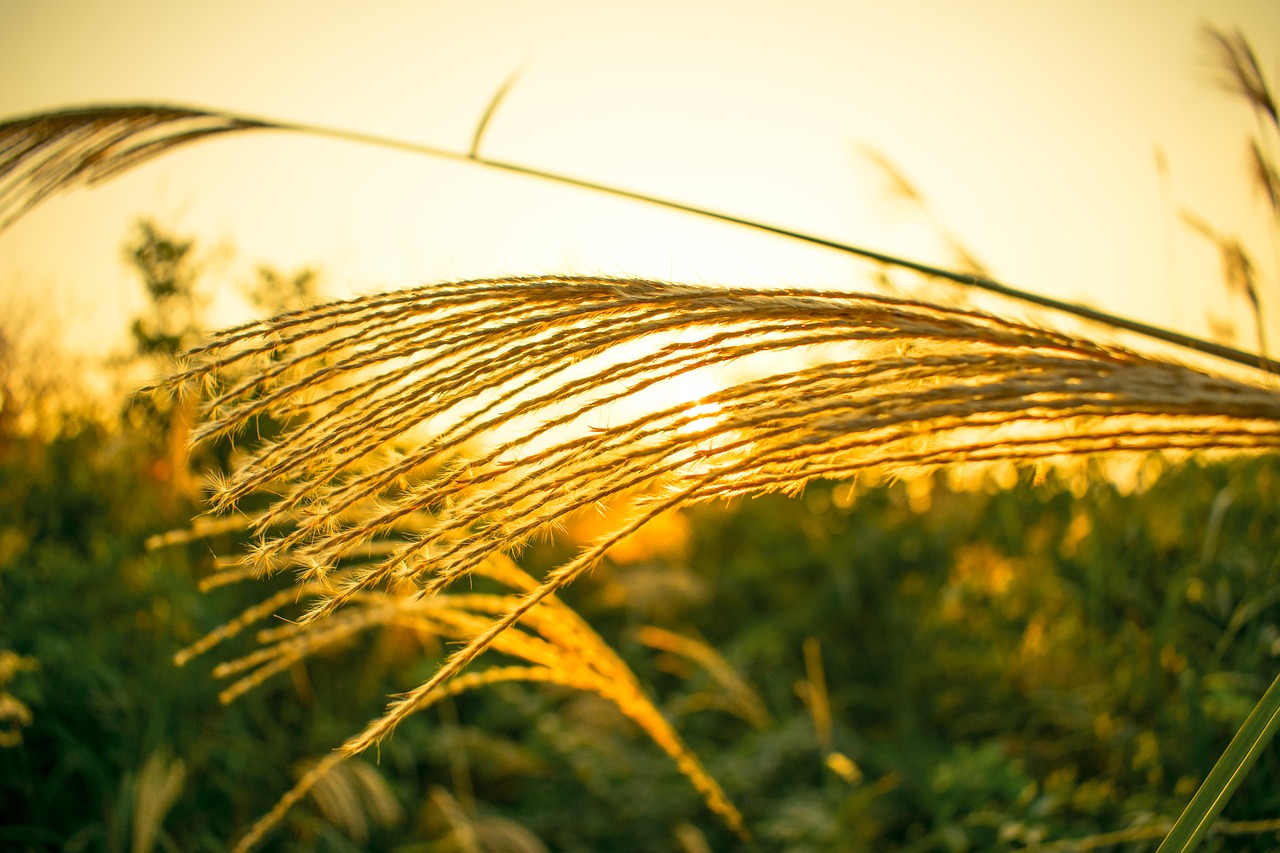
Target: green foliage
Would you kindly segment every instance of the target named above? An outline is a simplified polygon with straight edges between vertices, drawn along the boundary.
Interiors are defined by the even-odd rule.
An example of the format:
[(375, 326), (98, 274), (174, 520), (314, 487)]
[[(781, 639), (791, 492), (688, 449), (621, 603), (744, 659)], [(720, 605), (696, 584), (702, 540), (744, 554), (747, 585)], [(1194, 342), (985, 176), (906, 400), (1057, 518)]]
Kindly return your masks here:
[[(739, 661), (775, 702), (786, 696), (782, 671), (797, 677), (798, 646), (805, 635), (822, 637), (839, 745), (865, 770), (868, 784), (885, 783), (871, 810), (883, 827), (870, 849), (1016, 849), (1028, 841), (1084, 835), (1178, 812), (1270, 681), (1277, 659), (1275, 507), (1267, 499), (1278, 470), (1272, 459), (1209, 467), (1193, 465), (1168, 472), (1145, 493), (1125, 496), (1102, 480), (1076, 498), (1059, 483), (1022, 483), (1008, 492), (960, 493), (937, 487), (928, 513), (913, 513), (905, 488), (871, 492), (846, 511), (836, 507), (826, 489), (811, 489), (804, 503), (768, 499), (701, 523), (699, 570), (725, 577), (705, 611), (688, 618)], [(1267, 751), (1226, 812), (1234, 821), (1274, 817), (1279, 789), (1274, 748)], [(841, 832), (867, 836), (864, 808)], [(779, 533), (788, 523), (805, 532), (804, 548)], [(759, 613), (749, 626), (734, 626), (724, 614)], [(770, 615), (782, 609), (791, 627)]]
[[(856, 495), (844, 485), (817, 484), (797, 499), (775, 497), (697, 511), (688, 558), (662, 557), (665, 572), (689, 575), (702, 591), (660, 609), (664, 627), (705, 636), (760, 690), (774, 720), (760, 731), (733, 716), (683, 701), (704, 685), (655, 669), (653, 651), (628, 639), (637, 613), (606, 590), (655, 564), (608, 565), (568, 597), (619, 646), (744, 813), (763, 850), (1016, 850), (1028, 844), (1158, 823), (1176, 815), (1270, 681), (1280, 650), (1280, 513), (1272, 500), (1280, 463), (1264, 458), (1172, 468), (1141, 493), (1124, 494), (1098, 474), (1078, 495), (1052, 474), (1039, 485), (1025, 478), (1010, 490), (956, 491), (936, 481), (924, 512), (919, 487), (878, 487)], [(7, 508), (0, 537), (0, 646), (39, 663), (14, 675), (6, 687), (34, 713), (21, 746), (0, 751), (5, 844), (24, 849), (125, 849), (139, 780), (149, 756), (168, 752), (185, 762), (185, 781), (157, 836), (160, 849), (218, 849), (290, 784), (289, 768), (324, 753), (377, 707), (380, 692), (413, 686), (434, 662), (388, 635), (218, 709), (206, 668), (173, 669), (171, 653), (245, 606), (232, 590), (200, 596), (193, 577), (215, 543), (147, 553), (144, 539), (178, 522), (191, 505), (169, 510), (147, 438), (121, 428), (71, 426), (51, 440), (14, 440), (0, 465), (0, 499)], [(448, 834), (426, 786), (470, 786), (476, 814), (514, 818), (555, 850), (669, 849), (678, 824), (695, 824), (715, 850), (735, 845), (663, 755), (605, 703), (534, 688), (509, 687), (458, 698), (456, 724), (432, 714), (411, 718), (383, 750), (379, 768), (408, 814), (396, 827), (373, 832), (364, 850)], [(833, 747), (853, 760), (865, 776), (852, 785), (826, 767), (819, 735), (797, 689), (807, 678), (801, 648), (809, 637), (820, 639), (833, 716)], [(1226, 808), (1228, 822), (1272, 818), (1280, 807), (1280, 762), (1270, 748)], [(354, 849), (313, 804), (300, 807), (277, 845)], [(1207, 849), (1268, 849), (1275, 836), (1226, 836), (1210, 831)], [(556, 545), (532, 548), (525, 562), (554, 564)]]
[[(1280, 511), (1273, 502), (1280, 461), (1263, 457), (1138, 467), (1137, 489), (1120, 490), (1103, 467), (1023, 476), (1006, 488), (953, 489), (944, 478), (862, 488), (820, 481), (795, 498), (775, 496), (688, 511), (689, 545), (603, 566), (563, 596), (620, 651), (742, 812), (760, 850), (1017, 850), (1112, 833), (1133, 849), (1153, 849), (1270, 684), (1280, 660)], [(19, 743), (0, 749), (0, 847), (28, 850), (222, 850), (304, 772), (380, 709), (383, 695), (411, 689), (431, 676), (445, 650), (394, 628), (295, 668), (222, 708), (207, 663), (175, 668), (172, 655), (261, 596), (229, 587), (202, 595), (197, 585), (213, 558), (243, 547), (232, 534), (153, 551), (146, 540), (185, 523), (199, 508), (184, 449), (190, 411), (137, 402), (114, 424), (78, 417), (0, 437), (0, 654), (22, 665), (6, 668), (0, 694), (24, 708)], [(266, 847), (278, 850), (453, 850), (488, 833), (564, 851), (653, 850), (703, 842), (714, 851), (740, 847), (663, 753), (607, 701), (561, 689), (508, 685), (459, 697), (405, 721), (372, 765), (360, 765), (294, 809)], [(131, 250), (153, 303), (135, 327), (140, 356), (164, 356), (200, 329), (193, 242), (144, 223)], [(1257, 762), (1206, 837), (1207, 850), (1271, 849), (1276, 836), (1244, 822), (1273, 819), (1280, 809), (1280, 760), (1273, 745), (1251, 755)], [(646, 623), (706, 640), (759, 692), (768, 713), (734, 715), (724, 682), (676, 666), (636, 639)], [(313, 273), (281, 274), (264, 268), (249, 295), (272, 310), (304, 304), (315, 294)], [(529, 547), (522, 562), (535, 573), (560, 565), (575, 548), (563, 539)], [(234, 452), (229, 440), (212, 444), (198, 466), (223, 467)], [(805, 656), (820, 648), (821, 684)]]

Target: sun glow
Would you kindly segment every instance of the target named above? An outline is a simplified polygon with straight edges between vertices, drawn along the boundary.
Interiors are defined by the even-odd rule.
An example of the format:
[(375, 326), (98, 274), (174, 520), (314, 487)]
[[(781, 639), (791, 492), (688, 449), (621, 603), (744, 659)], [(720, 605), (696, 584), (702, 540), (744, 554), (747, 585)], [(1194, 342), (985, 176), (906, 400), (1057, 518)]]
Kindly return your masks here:
[(704, 372), (694, 371), (676, 377), (663, 384), (662, 390), (674, 406), (687, 401), (688, 407), (682, 417), (688, 420), (677, 428), (677, 432), (682, 435), (692, 435), (711, 430), (721, 421), (717, 416), (721, 413), (723, 406), (718, 402), (708, 399), (723, 389), (709, 376)]
[(678, 432), (682, 434), (694, 434), (709, 429), (718, 423), (717, 415), (721, 410), (721, 404), (713, 402), (704, 402), (691, 406), (686, 416), (692, 416), (695, 418), (679, 428)]

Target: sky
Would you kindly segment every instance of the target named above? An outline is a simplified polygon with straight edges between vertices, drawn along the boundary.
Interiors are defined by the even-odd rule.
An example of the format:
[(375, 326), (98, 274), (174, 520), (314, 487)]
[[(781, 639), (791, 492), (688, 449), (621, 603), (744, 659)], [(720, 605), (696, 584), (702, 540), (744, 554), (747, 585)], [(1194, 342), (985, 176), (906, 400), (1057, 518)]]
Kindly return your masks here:
[[(507, 78), (520, 74), (485, 133), (483, 152), (492, 157), (693, 204), (944, 266), (958, 263), (942, 235), (952, 234), (998, 278), (1014, 286), (1204, 336), (1213, 317), (1234, 321), (1242, 348), (1254, 345), (1243, 302), (1224, 291), (1216, 250), (1182, 222), (1184, 209), (1243, 241), (1259, 269), (1264, 299), (1279, 307), (1276, 236), (1246, 173), (1246, 144), (1259, 127), (1248, 107), (1219, 88), (1198, 31), (1204, 23), (1245, 33), (1273, 81), (1280, 76), (1280, 3), (1275, 0), (1158, 0), (1051, 2), (900, 2), (646, 0), (642, 2), (248, 2), (189, 4), (143, 0), (0, 0), (0, 117), (99, 102), (184, 104), (343, 129), (464, 151), (489, 100)], [(29, 302), (54, 315), (69, 347), (97, 356), (121, 349), (130, 317), (144, 306), (141, 286), (125, 265), (121, 248), (140, 216), (196, 239), (205, 259), (211, 323), (239, 321), (245, 309), (236, 294), (261, 262), (285, 270), (319, 267), (325, 292), (336, 296), (481, 276), (551, 273), (605, 274), (715, 283), (869, 288), (872, 270), (839, 254), (719, 223), (484, 168), (354, 143), (274, 132), (206, 141), (175, 152), (103, 185), (54, 197), (0, 235), (0, 307)], [(889, 161), (926, 199), (928, 212), (900, 197), (877, 159)]]

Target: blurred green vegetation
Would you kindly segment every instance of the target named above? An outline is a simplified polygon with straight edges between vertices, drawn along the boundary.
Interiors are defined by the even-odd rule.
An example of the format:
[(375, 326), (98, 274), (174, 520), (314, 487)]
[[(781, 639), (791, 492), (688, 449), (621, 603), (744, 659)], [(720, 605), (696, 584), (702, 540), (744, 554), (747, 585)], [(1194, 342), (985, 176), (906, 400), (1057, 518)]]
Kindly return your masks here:
[[(1120, 489), (1099, 463), (1070, 474), (1024, 472), (1005, 487), (952, 488), (945, 479), (878, 486), (818, 483), (797, 498), (774, 496), (665, 519), (652, 546), (620, 551), (564, 596), (625, 658), (744, 815), (761, 851), (1010, 851), (1131, 829), (1138, 837), (1108, 849), (1149, 850), (1188, 800), (1280, 666), (1280, 460), (1260, 457), (1145, 465), (1140, 488)], [(172, 654), (266, 595), (261, 584), (198, 591), (216, 553), (235, 553), (232, 535), (148, 551), (147, 538), (185, 525), (200, 508), (191, 470), (226, 463), (229, 445), (189, 464), (182, 455), (188, 412), (140, 398), (107, 420), (72, 412), (23, 420), (25, 364), (9, 356), (0, 423), (0, 731), (12, 745), (0, 747), (0, 848), (7, 850), (220, 850), (274, 803), (303, 771), (380, 711), (387, 693), (410, 689), (433, 672), (442, 650), (394, 631), (293, 669), (223, 708), (208, 659), (177, 668)], [(545, 849), (560, 851), (736, 850), (741, 847), (664, 754), (607, 702), (569, 690), (508, 685), (465, 695), (411, 718), (381, 750), (293, 809), (264, 849), (422, 851)], [(193, 244), (143, 226), (129, 248), (154, 306), (135, 326), (138, 360), (170, 352), (199, 330)], [(1278, 836), (1243, 824), (1280, 816), (1280, 754), (1273, 745), (1253, 769), (1205, 845), (1206, 850), (1274, 850)], [(270, 309), (310, 295), (315, 276), (264, 271), (254, 291)], [(744, 685), (695, 656), (655, 647), (649, 625), (702, 641), (720, 653)], [(524, 568), (538, 574), (573, 552), (572, 534), (521, 553)], [(767, 712), (745, 705), (754, 689)]]

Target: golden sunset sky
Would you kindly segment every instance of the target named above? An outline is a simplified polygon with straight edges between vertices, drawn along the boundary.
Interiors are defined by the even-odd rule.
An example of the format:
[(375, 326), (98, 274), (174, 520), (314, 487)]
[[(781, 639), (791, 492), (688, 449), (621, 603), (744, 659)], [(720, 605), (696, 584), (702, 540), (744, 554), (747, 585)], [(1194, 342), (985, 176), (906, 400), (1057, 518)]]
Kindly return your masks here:
[[(485, 135), (485, 155), (806, 231), (948, 267), (957, 263), (939, 235), (939, 222), (1002, 279), (1019, 287), (1206, 336), (1210, 314), (1235, 320), (1242, 348), (1254, 345), (1242, 303), (1222, 288), (1216, 251), (1178, 218), (1186, 208), (1252, 250), (1273, 315), (1280, 304), (1274, 232), (1247, 176), (1246, 144), (1259, 125), (1242, 101), (1221, 91), (1198, 31), (1203, 23), (1244, 32), (1273, 82), (1280, 74), (1280, 3), (1275, 0), (1144, 0), (1140, 2), (710, 2), (663, 0), (640, 2), (219, 2), (0, 0), (0, 117), (86, 104), (151, 102), (200, 106), (343, 129), (464, 151), (486, 104), (506, 78), (523, 70)], [(134, 220), (144, 215), (218, 253), (206, 279), (215, 322), (240, 320), (234, 292), (260, 261), (285, 269), (316, 265), (332, 295), (487, 275), (577, 272), (708, 282), (869, 287), (869, 268), (835, 253), (676, 213), (477, 167), (351, 143), (266, 131), (197, 143), (99, 187), (56, 196), (0, 236), (0, 302), (33, 301), (59, 314), (71, 346), (97, 354), (118, 347), (144, 296), (122, 261), (121, 247)], [(934, 220), (896, 196), (869, 151), (889, 159), (927, 197)]]

